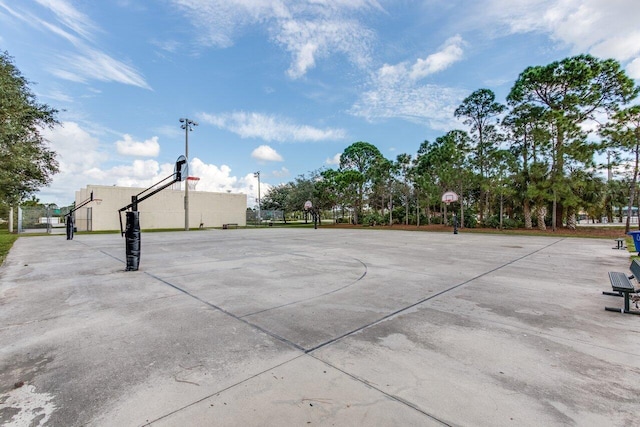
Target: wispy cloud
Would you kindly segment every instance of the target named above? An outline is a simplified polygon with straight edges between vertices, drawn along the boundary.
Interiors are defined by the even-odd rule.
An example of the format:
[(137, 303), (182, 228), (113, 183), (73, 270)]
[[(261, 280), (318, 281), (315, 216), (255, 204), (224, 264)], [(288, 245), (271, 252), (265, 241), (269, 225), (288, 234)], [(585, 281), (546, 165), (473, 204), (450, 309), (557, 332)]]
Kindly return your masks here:
[(262, 145), (253, 150), (251, 157), (260, 161), (270, 161), (281, 162), (285, 159), (274, 149), (267, 145)]
[(375, 33), (360, 21), (358, 15), (366, 12), (379, 13), (385, 11), (376, 0), (282, 0), (278, 1), (244, 0), (173, 0), (174, 4), (183, 11), (198, 30), (200, 41), (204, 45), (225, 48), (233, 45), (234, 39), (244, 31), (257, 25), (264, 25), (272, 41), (284, 47), (291, 55), (292, 59), (287, 74), (294, 79), (304, 76), (308, 71), (316, 66), (317, 61), (336, 53), (344, 54), (354, 65), (361, 67), (370, 62), (371, 45), (375, 37)]
[(234, 112), (215, 115), (203, 113), (198, 116), (201, 121), (232, 132), (244, 138), (258, 138), (267, 141), (290, 142), (301, 142), (331, 140), (343, 140), (346, 136), (346, 132), (341, 129), (320, 129), (312, 126), (296, 124), (287, 119), (276, 116), (257, 113)]
[(290, 171), (285, 167), (283, 166), (281, 169), (272, 171), (272, 175), (275, 177), (280, 178), (286, 177), (290, 175)]
[(87, 16), (76, 9), (67, 0), (36, 0), (36, 2), (52, 11), (60, 22), (82, 37), (88, 40), (93, 40), (93, 33), (97, 30), (97, 26)]
[(447, 130), (456, 123), (453, 117), (454, 110), (467, 93), (463, 90), (431, 84), (423, 84), (418, 81), (433, 74), (444, 70), (462, 58), (464, 42), (461, 36), (457, 35), (446, 41), (439, 51), (429, 55), (424, 59), (419, 58), (412, 64), (405, 62), (393, 65), (386, 64), (379, 68), (372, 76), (365, 91), (349, 110), (351, 114), (373, 121), (377, 119), (399, 118), (418, 123), (426, 124), (435, 129)]
[(49, 70), (54, 76), (66, 80), (83, 83), (95, 80), (120, 83), (140, 87), (146, 89), (151, 89), (140, 72), (134, 67), (112, 57), (100, 49), (94, 40), (94, 33), (102, 31), (87, 16), (75, 9), (71, 3), (65, 0), (36, 0), (39, 4), (52, 12), (56, 22), (49, 21), (39, 16), (8, 7), (4, 2), (0, 0), (0, 9), (30, 26), (35, 30), (56, 36), (68, 42), (70, 46), (66, 53), (51, 52), (52, 58)]
[(101, 51), (89, 48), (87, 48), (78, 53), (66, 54), (59, 55), (57, 64), (51, 67), (51, 72), (58, 77), (73, 81), (82, 82), (86, 82), (92, 80), (96, 80), (108, 82), (116, 82), (135, 86), (146, 89), (151, 89), (140, 72), (133, 67), (115, 59)]
[(343, 54), (354, 64), (360, 67), (366, 66), (370, 61), (370, 44), (374, 37), (373, 32), (362, 25), (357, 20), (333, 18), (334, 19), (304, 20), (288, 20), (281, 22), (276, 30), (272, 30), (275, 34), (274, 39), (292, 54), (292, 62), (286, 73), (294, 80), (305, 75), (308, 71), (316, 66), (316, 61), (325, 58), (336, 52)]

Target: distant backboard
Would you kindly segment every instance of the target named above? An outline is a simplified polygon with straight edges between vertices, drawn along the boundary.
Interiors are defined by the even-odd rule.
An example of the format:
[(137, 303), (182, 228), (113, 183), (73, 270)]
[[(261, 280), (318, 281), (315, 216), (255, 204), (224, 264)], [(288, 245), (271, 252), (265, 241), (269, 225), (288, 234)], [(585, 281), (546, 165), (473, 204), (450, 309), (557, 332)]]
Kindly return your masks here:
[(304, 204), (304, 209), (307, 210), (311, 209), (312, 207), (312, 202), (309, 200), (307, 200)]
[(450, 191), (446, 191), (442, 196), (442, 202), (446, 203), (447, 204), (458, 201), (458, 195), (454, 192)]
[(180, 155), (176, 161), (174, 169), (175, 178), (180, 181), (186, 180), (188, 176), (188, 163), (186, 158), (184, 155)]

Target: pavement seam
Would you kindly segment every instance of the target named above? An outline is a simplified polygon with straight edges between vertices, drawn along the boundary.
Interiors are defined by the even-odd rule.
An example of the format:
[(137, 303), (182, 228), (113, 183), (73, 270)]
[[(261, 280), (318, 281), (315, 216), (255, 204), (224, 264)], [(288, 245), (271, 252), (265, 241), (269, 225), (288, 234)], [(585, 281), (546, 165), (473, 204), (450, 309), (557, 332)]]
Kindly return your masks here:
[(261, 371), (244, 379), (205, 396), (199, 399), (181, 407), (150, 421), (148, 420), (142, 425), (143, 427), (150, 426), (154, 423), (200, 403), (215, 396), (225, 392), (262, 375), (270, 371), (281, 367), (305, 356), (305, 354), (300, 354), (290, 359)]
[(443, 425), (444, 426), (450, 426), (452, 425), (427, 412), (421, 409), (413, 403), (402, 398), (389, 393), (373, 385), (364, 379), (354, 375), (314, 355), (308, 354), (311, 357), (333, 369), (374, 390), (380, 393), (390, 399), (409, 407), (414, 410)]
[(331, 344), (351, 335), (378, 324), (406, 311), (449, 292), (478, 279), (501, 269), (512, 264), (546, 249), (566, 239), (562, 238), (545, 246), (527, 254), (521, 256), (494, 268), (469, 279), (427, 297), (421, 299), (416, 302), (397, 310), (367, 324), (361, 326), (357, 328), (325, 342), (317, 345), (305, 351), (309, 353)]
[(304, 348), (297, 344), (264, 328), (238, 316), (230, 312), (195, 295), (184, 289), (167, 281), (148, 272), (143, 273), (171, 287), (196, 300), (214, 309), (223, 313), (228, 316), (260, 331), (283, 343), (284, 343), (298, 350), (305, 352)]

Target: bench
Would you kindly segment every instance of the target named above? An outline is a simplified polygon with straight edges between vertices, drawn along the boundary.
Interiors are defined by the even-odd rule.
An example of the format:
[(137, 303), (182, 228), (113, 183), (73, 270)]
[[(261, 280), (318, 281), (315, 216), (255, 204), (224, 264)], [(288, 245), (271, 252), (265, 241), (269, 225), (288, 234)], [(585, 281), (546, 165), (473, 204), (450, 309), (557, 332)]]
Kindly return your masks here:
[(233, 226), (234, 227), (237, 229), (238, 228), (238, 224), (236, 223), (225, 223), (227, 224), (223, 224), (222, 227), (224, 229), (228, 229)]
[(630, 267), (632, 274), (631, 276), (621, 272), (610, 272), (608, 273), (611, 285), (614, 292), (607, 292), (603, 291), (604, 296), (605, 295), (624, 297), (624, 308), (620, 309), (611, 307), (605, 307), (605, 310), (610, 311), (640, 315), (640, 311), (630, 311), (630, 294), (640, 292), (640, 289), (635, 290), (633, 283), (630, 281), (634, 278), (640, 278), (640, 262), (637, 260), (633, 260)]

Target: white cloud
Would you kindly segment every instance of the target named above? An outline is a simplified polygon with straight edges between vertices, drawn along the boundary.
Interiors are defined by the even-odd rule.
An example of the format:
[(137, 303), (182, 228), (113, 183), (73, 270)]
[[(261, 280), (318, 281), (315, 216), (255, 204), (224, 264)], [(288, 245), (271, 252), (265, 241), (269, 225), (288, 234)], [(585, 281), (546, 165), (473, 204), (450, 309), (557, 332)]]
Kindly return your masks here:
[(84, 14), (75, 9), (70, 3), (64, 0), (35, 0), (41, 5), (50, 9), (63, 24), (84, 38), (91, 39), (92, 35), (96, 28), (90, 19)]
[(298, 142), (332, 140), (340, 140), (345, 138), (346, 132), (341, 129), (320, 129), (306, 125), (299, 125), (291, 122), (290, 120), (271, 115), (266, 115), (258, 113), (232, 112), (217, 115), (204, 113), (199, 115), (200, 120), (234, 133), (244, 138), (258, 138), (268, 141), (291, 142)]
[(200, 191), (227, 192), (227, 191), (238, 192), (244, 192), (246, 186), (236, 177), (231, 175), (231, 169), (226, 165), (219, 166), (202, 162), (199, 158), (193, 158), (190, 162), (190, 175), (200, 177), (197, 189)]
[[(239, 177), (232, 175), (231, 170), (228, 165), (221, 165), (219, 166), (202, 162), (199, 158), (194, 158), (190, 163), (190, 175), (200, 177), (197, 190), (200, 191), (243, 193), (247, 195), (247, 207), (253, 207), (257, 204), (258, 188), (258, 178), (252, 173)], [(272, 186), (268, 183), (264, 181), (264, 176), (261, 176), (260, 189), (261, 195), (264, 196)]]
[(284, 47), (292, 55), (292, 61), (287, 72), (291, 78), (300, 78), (316, 65), (317, 60), (325, 58), (335, 53), (344, 54), (354, 65), (361, 66), (368, 64), (370, 58), (371, 44), (374, 39), (374, 33), (357, 19), (364, 12), (378, 13), (385, 11), (376, 0), (296, 0), (262, 1), (232, 0), (173, 0), (174, 4), (184, 12), (198, 30), (201, 44), (225, 48), (233, 44), (234, 38), (246, 30), (255, 28), (258, 24), (266, 26), (272, 41)]
[(370, 90), (362, 94), (359, 100), (353, 105), (349, 111), (353, 115), (362, 117), (372, 122), (378, 119), (401, 118), (416, 123), (425, 124), (434, 129), (447, 131), (459, 125), (454, 116), (455, 109), (468, 94), (466, 90), (444, 87), (436, 85), (428, 85), (418, 86), (404, 83), (390, 84), (381, 82)]
[[(60, 164), (60, 172), (54, 175), (52, 185), (43, 189), (36, 195), (41, 201), (65, 206), (73, 202), (76, 191), (89, 185), (111, 185), (146, 188), (173, 174), (174, 163), (160, 163), (153, 159), (144, 160), (138, 159), (128, 163), (109, 164), (108, 149), (104, 149), (97, 138), (74, 122), (64, 122), (62, 126), (43, 130), (42, 134), (49, 142), (51, 148), (58, 153), (57, 157)], [(240, 178), (231, 175), (231, 169), (225, 165), (206, 164), (198, 158), (193, 158), (190, 162), (190, 175), (201, 177), (197, 190), (225, 192), (229, 191), (251, 194), (257, 186), (257, 180), (251, 175)], [(261, 182), (261, 188), (266, 190), (271, 185)]]
[(370, 49), (369, 45), (373, 39), (373, 33), (355, 20), (343, 19), (335, 19), (331, 20), (324, 19), (313, 21), (289, 20), (281, 23), (274, 39), (292, 54), (293, 60), (286, 74), (293, 79), (300, 78), (316, 65), (316, 60), (325, 58), (336, 52), (344, 54), (356, 65), (362, 67), (366, 66), (370, 60), (369, 53)]
[(49, 72), (59, 78), (75, 82), (85, 83), (91, 80), (114, 82), (135, 86), (146, 89), (151, 89), (140, 72), (133, 66), (111, 57), (92, 44), (93, 32), (101, 31), (86, 16), (77, 10), (67, 0), (36, 0), (43, 6), (51, 10), (62, 25), (82, 37), (80, 38), (59, 26), (28, 13), (22, 14), (9, 8), (1, 2), (0, 7), (13, 16), (29, 25), (37, 31), (54, 34), (68, 42), (73, 50), (66, 53), (60, 53), (54, 52), (50, 62)]
[(140, 142), (134, 141), (130, 135), (125, 134), (122, 140), (116, 141), (115, 145), (119, 154), (126, 155), (144, 157), (157, 157), (160, 151), (160, 147), (157, 136), (151, 137), (153, 138)]
[(465, 43), (460, 35), (457, 35), (447, 40), (440, 51), (430, 55), (425, 59), (418, 59), (411, 69), (410, 76), (413, 80), (417, 80), (441, 71), (447, 68), (452, 64), (462, 59), (463, 53), (463, 47)]
[(339, 165), (342, 153), (337, 153), (331, 158), (327, 158), (325, 161), (326, 164), (331, 165)]
[(418, 123), (426, 124), (434, 129), (449, 130), (458, 124), (453, 115), (455, 109), (467, 94), (467, 91), (430, 84), (419, 84), (418, 80), (436, 72), (443, 70), (455, 62), (461, 59), (464, 42), (460, 36), (455, 36), (446, 41), (441, 50), (429, 56), (425, 59), (418, 59), (411, 67), (405, 62), (393, 65), (385, 64), (373, 74), (370, 80), (368, 90), (362, 93), (359, 99), (349, 110), (351, 114), (373, 121), (377, 119), (399, 118)]
[(275, 177), (280, 178), (285, 177), (290, 175), (290, 171), (285, 167), (283, 166), (280, 170), (276, 170), (272, 171), (272, 175)]
[(59, 126), (50, 129), (44, 129), (42, 133), (43, 137), (48, 140), (51, 147), (57, 154), (61, 174), (77, 174), (88, 168), (98, 165), (101, 161), (106, 159), (105, 154), (100, 151), (99, 140), (91, 135), (74, 122), (64, 122)]
[(53, 66), (50, 71), (55, 75), (61, 78), (78, 82), (85, 82), (91, 80), (96, 80), (108, 82), (116, 82), (135, 86), (146, 89), (151, 89), (140, 72), (133, 67), (111, 57), (103, 52), (89, 48), (83, 48), (80, 53), (66, 54), (59, 55), (57, 65)]
[(274, 149), (267, 145), (262, 145), (253, 150), (251, 157), (261, 161), (273, 161), (280, 162), (284, 160), (281, 155), (277, 153)]
[(602, 58), (613, 58), (630, 64), (629, 73), (635, 73), (634, 62), (640, 58), (640, 30), (638, 30), (638, 16), (640, 16), (640, 3), (636, 0), (514, 0), (507, 2), (500, 0), (492, 0), (477, 4), (480, 9), (473, 9), (469, 21), (477, 25), (480, 21), (494, 29), (499, 27), (507, 34), (534, 32), (546, 33), (563, 46), (569, 47), (575, 54), (587, 52)]
[(640, 80), (640, 58), (637, 58), (631, 62), (627, 67), (627, 71), (630, 77), (635, 79)]

